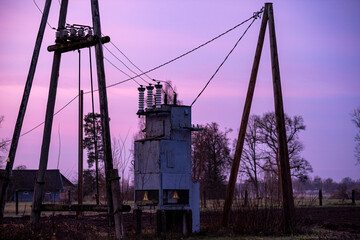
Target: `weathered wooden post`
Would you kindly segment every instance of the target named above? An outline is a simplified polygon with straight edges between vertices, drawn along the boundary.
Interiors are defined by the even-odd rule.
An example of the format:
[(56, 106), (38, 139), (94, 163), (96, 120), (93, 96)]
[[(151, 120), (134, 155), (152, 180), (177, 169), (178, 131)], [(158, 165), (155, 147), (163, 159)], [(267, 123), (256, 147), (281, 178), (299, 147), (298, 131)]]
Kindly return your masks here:
[(207, 208), (206, 201), (207, 201), (206, 197), (207, 199), (206, 192), (207, 191), (203, 191), (203, 207), (206, 208)]
[(266, 25), (268, 20), (267, 13), (266, 9), (263, 14), (257, 46), (253, 64), (246, 98), (240, 127), (234, 158), (232, 165), (229, 181), (227, 189), (225, 202), (223, 211), (222, 220), (222, 226), (227, 227), (228, 224), (229, 214), (233, 200), (234, 193), (235, 189), (236, 181), (238, 174), (241, 157), (244, 143), (246, 130), (251, 108), (258, 71), (264, 40), (266, 29)]
[[(31, 218), (31, 223), (37, 223), (40, 217), (42, 200), (44, 195), (45, 173), (47, 168), (52, 126), (54, 113), (54, 109), (56, 97), (59, 74), (59, 71), (61, 59), (61, 52), (55, 51), (53, 58), (53, 62), (51, 75), (46, 113), (45, 120), (40, 159), (38, 173), (37, 171), (36, 181), (34, 189), (34, 193), (32, 205)], [(65, 27), (67, 11), (68, 4), (68, 0), (62, 0), (61, 4), (60, 13), (58, 24), (58, 29), (61, 29)]]
[(322, 206), (322, 202), (323, 194), (322, 196), (322, 191), (320, 188), (319, 193), (319, 205)]
[(71, 202), (71, 190), (68, 190), (68, 203), (70, 206)]
[(19, 192), (20, 191), (16, 190), (16, 215), (18, 215), (18, 211), (19, 199)]
[(250, 112), (256, 80), (261, 54), (267, 22), (269, 27), (272, 74), (274, 97), (276, 124), (278, 152), (279, 160), (280, 164), (279, 169), (279, 178), (281, 182), (283, 210), (285, 226), (285, 233), (292, 233), (292, 224), (294, 213), (294, 208), (292, 186), (290, 171), (288, 151), (283, 104), (278, 56), (275, 29), (274, 17), (272, 3), (265, 3), (265, 7), (261, 26), (252, 70), (246, 99), (237, 143), (226, 195), (222, 219), (222, 224), (225, 228), (228, 224), (228, 220), (233, 198), (236, 180), (239, 168), (248, 120)]
[(51, 4), (51, 0), (46, 0), (40, 25), (37, 36), (30, 67), (27, 78), (19, 111), (13, 135), (10, 148), (5, 171), (5, 176), (0, 176), (0, 221), (3, 216), (6, 199), (6, 194), (9, 183), (12, 173), (12, 169), (14, 164), (16, 152), (19, 140), (23, 122), (31, 90), (38, 59), (46, 25), (50, 9)]
[[(111, 147), (111, 141), (108, 109), (107, 96), (105, 76), (104, 60), (103, 53), (103, 48), (100, 40), (95, 46), (95, 50), (97, 71), (98, 82), (99, 92), (99, 98), (101, 118), (101, 125), (103, 130), (102, 135), (104, 154), (105, 159), (104, 163), (105, 167), (106, 189), (107, 201), (110, 216), (109, 220), (111, 221), (109, 223), (112, 227), (114, 224), (114, 217), (112, 214), (114, 211), (113, 201), (111, 189), (110, 176), (111, 172), (113, 169), (113, 161)], [(94, 31), (94, 35), (101, 39), (101, 34), (100, 13), (99, 9), (98, 0), (91, 0), (92, 19)]]
[(355, 205), (356, 205), (355, 200), (355, 196), (356, 192), (353, 188), (352, 193), (352, 204)]
[(244, 203), (244, 207), (247, 207), (248, 205), (248, 192), (249, 191), (245, 190)]
[(136, 227), (135, 231), (137, 235), (138, 233), (138, 235), (141, 234), (142, 230), (141, 220), (142, 214), (142, 210), (140, 209), (135, 209), (134, 211), (134, 215), (136, 223)]
[(292, 233), (294, 210), (294, 206), (291, 175), (290, 170), (288, 147), (285, 124), (285, 120), (282, 94), (280, 76), (280, 70), (279, 66), (277, 46), (275, 30), (274, 16), (273, 11), (273, 7), (272, 3), (265, 3), (265, 10), (268, 14), (268, 20), (270, 40), (271, 63), (272, 67), (273, 88), (274, 92), (274, 99), (277, 135), (278, 153), (280, 165), (280, 171), (279, 178), (281, 179), (282, 195), (282, 204), (284, 216), (285, 224), (285, 233)]
[(118, 175), (118, 171), (117, 169), (113, 169), (110, 173), (110, 178), (109, 180), (111, 185), (111, 189), (113, 202), (114, 211), (112, 214), (114, 217), (115, 225), (116, 239), (125, 239), (123, 223), (122, 208), (122, 202), (120, 194), (120, 187), (119, 182), (120, 178)]
[(160, 237), (164, 238), (166, 235), (167, 228), (166, 223), (166, 215), (165, 210), (158, 210), (156, 214), (157, 216), (157, 236)]

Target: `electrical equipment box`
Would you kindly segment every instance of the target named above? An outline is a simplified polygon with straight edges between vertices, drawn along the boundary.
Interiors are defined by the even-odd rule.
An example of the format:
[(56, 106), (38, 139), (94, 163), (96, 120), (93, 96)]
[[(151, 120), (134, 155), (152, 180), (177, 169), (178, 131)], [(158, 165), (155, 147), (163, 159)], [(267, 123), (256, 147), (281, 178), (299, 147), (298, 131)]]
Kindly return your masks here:
[(164, 104), (157, 107), (148, 102), (149, 107), (145, 110), (139, 109), (138, 115), (145, 115), (146, 125), (144, 130), (146, 138), (135, 141), (135, 159), (134, 164), (135, 204), (134, 209), (178, 210), (191, 210), (192, 233), (200, 231), (200, 215), (199, 182), (192, 182), (191, 173), (192, 164), (191, 159), (191, 131), (197, 130), (191, 126), (191, 106), (170, 105)]

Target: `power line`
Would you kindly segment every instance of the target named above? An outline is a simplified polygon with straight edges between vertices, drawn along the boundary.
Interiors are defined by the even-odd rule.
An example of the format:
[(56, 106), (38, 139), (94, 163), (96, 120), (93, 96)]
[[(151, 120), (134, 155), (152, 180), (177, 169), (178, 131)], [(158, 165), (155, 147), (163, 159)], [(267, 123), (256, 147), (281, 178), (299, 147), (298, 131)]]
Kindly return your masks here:
[[(33, 0), (33, 2), (37, 8), (40, 12), (42, 15), (43, 13), (43, 12), (38, 5), (35, 0)], [(48, 21), (47, 20), (47, 25), (52, 29), (56, 30), (56, 28), (52, 27)]]
[[(55, 112), (53, 116), (57, 115), (59, 113), (72, 103), (79, 95), (77, 95), (73, 98), (57, 111)], [(21, 137), (26, 135), (35, 130), (41, 126), (46, 122), (44, 121), (43, 121), (29, 130), (20, 135)], [(115, 65), (105, 57), (103, 58), (107, 60), (107, 61), (120, 71), (122, 72), (129, 77), (131, 77), (130, 76), (121, 70)], [(92, 90), (94, 91), (90, 91), (83, 93), (86, 94), (97, 91), (99, 90)], [(134, 78), (133, 80), (139, 85), (140, 85)], [(7, 142), (10, 142), (12, 140), (7, 140)], [(122, 83), (122, 82), (118, 83), (118, 84)], [(125, 81), (124, 81), (123, 82), (127, 82)]]
[[(151, 79), (147, 74), (162, 67), (171, 63), (189, 54), (210, 43), (230, 32), (252, 19), (254, 19), (248, 27), (232, 49), (221, 64), (207, 83), (203, 89), (196, 98), (191, 105), (192, 106), (205, 89), (216, 74), (236, 47), (237, 45), (250, 27), (257, 18), (263, 12), (263, 8), (257, 12), (251, 17), (215, 37), (208, 41), (179, 56), (172, 59), (147, 71), (132, 77), (118, 68), (118, 67), (105, 57), (103, 58), (106, 60), (118, 70), (129, 77), (128, 79), (106, 86), (108, 88), (124, 83), (128, 81), (133, 80), (139, 85), (141, 85), (134, 79), (136, 78), (145, 75), (153, 81), (157, 81), (166, 82), (166, 81)], [(72, 99), (56, 112), (55, 112), (53, 116), (57, 115), (59, 113), (74, 101), (79, 95), (77, 95)], [(31, 129), (20, 135), (21, 137), (33, 131), (38, 128), (46, 122), (44, 121)], [(97, 91), (99, 91), (98, 90), (94, 90), (83, 93), (86, 94)], [(37, 7), (42, 14), (41, 10), (34, 0), (33, 1)], [(47, 24), (53, 29), (50, 24)], [(121, 52), (114, 44), (113, 45)], [(141, 71), (138, 67), (137, 70)], [(131, 63), (135, 66), (137, 65)], [(9, 142), (12, 140), (8, 140)], [(130, 60), (126, 57), (129, 61)]]
[(135, 77), (133, 78), (128, 74), (127, 73), (123, 71), (119, 68), (107, 58), (104, 56), (104, 59), (109, 62), (112, 66), (125, 75), (131, 79), (129, 80), (131, 80), (135, 81), (138, 85), (142, 85), (140, 84), (135, 79)]
[(137, 75), (131, 78), (112, 84), (107, 86), (107, 88), (112, 87), (125, 82), (146, 74), (158, 69), (175, 61), (191, 53), (208, 44), (216, 40), (226, 34), (232, 31), (250, 20), (253, 19), (255, 20), (263, 11), (263, 9), (261, 9), (261, 10), (255, 13), (254, 14), (254, 15), (240, 23), (224, 32), (215, 37), (208, 41), (179, 56), (172, 59), (147, 71)]
[[(63, 110), (75, 100), (79, 95), (77, 95), (72, 99), (56, 112), (55, 112), (53, 116), (57, 115), (59, 113)], [(45, 121), (44, 121), (40, 123), (34, 127), (24, 133), (20, 135), (21, 137), (28, 134), (29, 133), (35, 130), (45, 123)], [(12, 140), (8, 140), (9, 142)]]
[[(137, 73), (131, 69), (121, 60), (110, 50), (104, 45), (103, 45), (106, 50), (111, 54), (121, 63), (129, 70), (133, 73), (137, 75)], [(140, 77), (145, 83), (149, 84), (149, 82), (148, 82), (140, 76)], [(140, 71), (142, 72), (141, 69)], [(128, 76), (130, 77), (129, 74)]]
[(208, 81), (204, 87), (197, 96), (194, 100), (190, 106), (194, 106), (193, 105), (200, 96), (204, 91), (207, 87), (211, 81), (215, 76), (223, 65), (227, 60), (228, 58), (237, 46), (238, 44), (242, 39), (247, 32), (248, 30), (252, 25), (256, 19), (255, 17), (252, 22), (249, 25), (233, 47), (222, 62), (211, 77)]
[[(125, 58), (138, 70), (142, 73), (144, 73), (144, 75), (152, 81), (155, 82), (162, 82), (166, 84), (171, 88), (174, 93), (175, 91), (173, 88), (167, 81), (156, 79), (151, 78), (148, 74), (145, 73), (129, 59), (114, 43), (110, 41), (110, 42)], [(104, 45), (105, 49), (108, 51), (118, 60), (127, 68), (132, 72), (135, 74), (138, 74), (131, 69), (122, 61), (111, 51)], [(140, 76), (139, 76), (140, 78), (148, 84), (149, 84), (149, 82), (145, 80)], [(124, 71), (119, 70), (122, 72)], [(122, 80), (121, 84), (123, 82)], [(107, 58), (106, 60), (108, 60)]]
[[(144, 72), (136, 65), (130, 60), (131, 59), (127, 57), (112, 41), (109, 42), (125, 57), (134, 67), (142, 73)], [(145, 73), (144, 75), (149, 78), (149, 79), (153, 81), (153, 79)]]

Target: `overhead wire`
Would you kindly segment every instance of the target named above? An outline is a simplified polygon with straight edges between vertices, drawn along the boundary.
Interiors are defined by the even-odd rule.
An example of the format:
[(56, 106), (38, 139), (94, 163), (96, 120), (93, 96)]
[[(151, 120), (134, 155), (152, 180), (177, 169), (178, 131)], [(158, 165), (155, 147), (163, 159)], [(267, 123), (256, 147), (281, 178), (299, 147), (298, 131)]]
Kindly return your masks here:
[[(106, 86), (106, 88), (114, 87), (114, 86), (133, 80), (139, 85), (141, 85), (134, 79), (136, 78), (145, 75), (153, 81), (158, 81), (167, 83), (166, 81), (151, 79), (147, 74), (169, 64), (189, 54), (210, 43), (216, 40), (226, 34), (234, 30), (252, 19), (254, 19), (248, 27), (232, 49), (207, 83), (203, 89), (198, 95), (191, 105), (191, 107), (206, 88), (219, 70), (233, 51), (242, 38), (253, 23), (259, 16), (263, 11), (263, 8), (259, 11), (253, 14), (254, 15), (224, 32), (220, 34), (206, 42), (176, 57), (147, 71), (143, 72), (134, 64), (130, 60), (130, 59), (126, 57), (130, 63), (132, 63), (141, 73), (136, 75), (132, 77), (123, 71), (114, 64), (108, 59), (105, 56), (104, 59), (106, 60), (118, 70), (130, 78)], [(63, 110), (75, 100), (80, 95), (77, 95), (73, 98), (61, 108), (55, 112), (53, 116), (57, 115), (59, 113)], [(34, 127), (20, 135), (21, 137), (35, 130), (45, 123), (45, 120)], [(94, 92), (99, 90), (98, 89), (89, 91), (83, 93), (86, 94)], [(34, 4), (37, 6), (38, 10), (42, 13), (42, 12), (37, 3), (33, 0)], [(115, 47), (117, 49), (122, 53), (122, 52), (116, 45), (112, 43)], [(47, 24), (53, 29), (55, 29), (49, 24)], [(7, 140), (10, 141), (12, 140)]]
[(122, 70), (113, 63), (107, 58), (104, 56), (104, 59), (112, 65), (112, 66), (125, 75), (131, 79), (129, 80), (131, 80), (135, 81), (138, 85), (142, 85), (137, 81), (136, 82), (135, 77), (132, 77), (128, 74)]
[[(43, 13), (43, 12), (38, 5), (35, 0), (33, 0), (33, 2), (37, 8), (40, 12), (42, 15)], [(56, 30), (56, 28), (52, 27), (52, 26), (47, 20), (47, 24), (51, 29)]]
[[(167, 81), (151, 78), (148, 74), (143, 72), (137, 65), (133, 63), (130, 58), (126, 56), (126, 54), (122, 51), (111, 41), (110, 42), (110, 43), (113, 47), (119, 51), (122, 56), (126, 58), (128, 62), (132, 65), (139, 71), (145, 75), (148, 79), (154, 82), (162, 82), (168, 85), (173, 92), (175, 93), (175, 91), (171, 85)], [(127, 68), (132, 72), (135, 74), (137, 74), (136, 72), (131, 69), (122, 61), (112, 52), (104, 45), (105, 48), (117, 59)], [(150, 84), (149, 83), (140, 76), (140, 78), (148, 84)], [(102, 36), (104, 36), (103, 33)]]
[[(136, 65), (130, 60), (130, 58), (125, 55), (123, 51), (121, 51), (111, 40), (110, 43), (112, 45), (125, 57), (130, 63), (131, 64), (139, 71), (142, 73), (144, 72)], [(145, 73), (144, 75), (151, 80), (153, 80), (150, 76)]]
[[(254, 15), (224, 32), (220, 34), (208, 41), (190, 50), (185, 53), (178, 56), (164, 63), (142, 73), (135, 76), (131, 78), (115, 83), (108, 85), (107, 88), (109, 88), (117, 85), (131, 80), (138, 77), (149, 73), (156, 70), (173, 62), (191, 53), (208, 44), (216, 40), (226, 34), (234, 30), (252, 19), (256, 19), (258, 16), (259, 15), (255, 14)], [(260, 11), (256, 13), (260, 13), (264, 10), (260, 10)]]
[[(63, 110), (75, 100), (79, 95), (77, 95), (73, 98), (61, 108), (56, 112), (55, 112), (53, 116), (57, 115), (59, 113)], [(45, 123), (45, 121), (44, 121), (40, 123), (34, 127), (20, 135), (21, 137), (28, 134), (29, 133), (35, 130)], [(10, 139), (9, 141), (11, 141)]]
[[(108, 48), (104, 45), (102, 46), (112, 55), (121, 63), (125, 66), (128, 70), (137, 75), (139, 73), (137, 73), (130, 68), (119, 58)], [(150, 83), (141, 77), (143, 76), (139, 76), (139, 78), (143, 80), (143, 81), (148, 84)], [(142, 72), (141, 69), (140, 72)]]
[(221, 63), (214, 73), (210, 78), (206, 84), (194, 100), (191, 104), (190, 106), (194, 106), (193, 105), (197, 100), (200, 96), (205, 90), (217, 73), (227, 60), (244, 36), (252, 25), (256, 19), (254, 18), (252, 22), (249, 25), (233, 47), (222, 62)]

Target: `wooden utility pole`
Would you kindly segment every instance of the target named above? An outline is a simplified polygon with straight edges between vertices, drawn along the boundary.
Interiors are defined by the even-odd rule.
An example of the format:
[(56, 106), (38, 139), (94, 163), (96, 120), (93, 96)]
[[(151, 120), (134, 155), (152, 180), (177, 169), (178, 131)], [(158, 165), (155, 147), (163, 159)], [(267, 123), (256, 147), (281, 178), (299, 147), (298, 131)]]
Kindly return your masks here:
[[(83, 203), (83, 90), (79, 90), (79, 122), (78, 151), (78, 199), (78, 203), (79, 205)], [(77, 212), (77, 216), (78, 216), (82, 215), (81, 212)], [(80, 78), (80, 70), (79, 72), (79, 80)], [(79, 82), (79, 88), (80, 86), (80, 80)], [(80, 62), (79, 60), (79, 64), (80, 66)]]
[(94, 95), (93, 97), (94, 92), (93, 87), (92, 61), (91, 52), (91, 48), (89, 48), (89, 53), (90, 69), (91, 89), (91, 100), (92, 104), (93, 126), (93, 133), (94, 149), (95, 163), (96, 173), (95, 171), (96, 177), (96, 194), (95, 196), (96, 200), (96, 204), (98, 205), (100, 204), (99, 199), (99, 187), (98, 168), (98, 157), (97, 138), (97, 133), (96, 129), (97, 129), (95, 113), (94, 106)]
[(116, 169), (112, 169), (110, 173), (111, 181), (110, 179), (111, 183), (112, 196), (114, 201), (114, 211), (112, 215), (114, 216), (115, 230), (116, 235), (117, 239), (124, 239), (125, 235), (124, 230), (123, 217), (122, 213), (123, 209), (123, 207), (120, 194), (120, 186), (119, 182), (120, 178), (118, 175), (118, 170)]
[[(83, 203), (83, 90), (81, 90), (81, 53), (80, 49), (78, 49), (79, 59), (79, 80), (78, 84), (79, 96), (79, 106), (78, 127), (78, 176), (78, 203), (79, 205)], [(83, 213), (79, 211), (78, 213), (77, 211), (77, 215), (79, 218), (82, 214)]]
[(236, 149), (226, 196), (222, 221), (222, 226), (227, 226), (236, 180), (244, 142), (247, 125), (255, 84), (259, 64), (266, 27), (268, 21), (270, 40), (271, 60), (275, 108), (276, 126), (278, 137), (278, 147), (280, 166), (280, 172), (279, 177), (282, 184), (282, 191), (283, 209), (285, 228), (285, 232), (290, 233), (292, 232), (292, 225), (294, 213), (294, 208), (291, 177), (290, 172), (288, 149), (286, 133), (284, 115), (279, 66), (277, 49), (273, 10), (272, 3), (266, 3), (263, 16), (254, 62), (249, 84), (248, 92), (246, 100)]
[(270, 42), (271, 58), (272, 72), (274, 95), (275, 112), (277, 133), (278, 139), (277, 137), (278, 150), (280, 165), (280, 178), (282, 186), (283, 214), (284, 214), (285, 230), (286, 233), (291, 233), (293, 229), (292, 230), (292, 225), (294, 213), (294, 206), (292, 185), (290, 169), (288, 149), (286, 132), (284, 111), (280, 77), (280, 72), (276, 39), (274, 19), (273, 8), (272, 4), (266, 4), (267, 8), (269, 28)]
[(10, 179), (12, 175), (12, 171), (15, 159), (16, 152), (18, 144), (24, 118), (31, 89), (36, 68), (40, 50), (47, 21), (51, 4), (51, 0), (46, 0), (41, 21), (39, 29), (37, 36), (32, 58), (27, 78), (23, 95), (17, 119), (12, 139), (9, 153), (6, 166), (5, 175), (0, 181), (0, 221), (3, 217), (6, 198), (6, 194)]
[(263, 14), (257, 46), (254, 60), (251, 74), (248, 89), (246, 99), (243, 111), (242, 119), (235, 152), (234, 159), (232, 165), (231, 172), (227, 189), (225, 202), (223, 211), (222, 222), (222, 226), (226, 227), (228, 224), (229, 215), (233, 199), (238, 172), (244, 143), (246, 130), (249, 116), (256, 82), (259, 65), (262, 51), (263, 45), (266, 29), (267, 19), (268, 19), (266, 9)]
[[(37, 173), (33, 199), (32, 204), (31, 218), (31, 222), (34, 223), (38, 222), (40, 217), (42, 200), (44, 193), (45, 175), (47, 167), (49, 150), (54, 111), (56, 96), (59, 73), (59, 69), (61, 60), (61, 52), (54, 52), (52, 69), (50, 83), (47, 106), (45, 119), (45, 123), (40, 157), (39, 168)], [(65, 27), (68, 3), (68, 0), (62, 0), (61, 5), (60, 14), (58, 24), (58, 29), (61, 29)]]
[[(117, 170), (113, 168), (109, 122), (103, 54), (102, 44), (110, 41), (109, 37), (101, 37), (101, 32), (98, 0), (91, 0), (92, 17), (93, 21), (94, 37), (89, 30), (88, 35), (84, 36), (84, 27), (89, 28), (88, 26), (82, 26), (77, 33), (73, 33), (74, 24), (70, 29), (70, 37), (68, 34), (68, 30), (65, 25), (68, 5), (68, 0), (62, 0), (61, 5), (57, 31), (56, 44), (48, 47), (48, 51), (54, 51), (53, 62), (49, 90), (46, 112), (44, 128), (38, 172), (37, 171), (31, 214), (31, 223), (37, 223), (40, 218), (41, 211), (45, 209), (42, 201), (44, 194), (45, 177), (48, 161), (52, 127), (59, 74), (59, 71), (62, 53), (88, 47), (95, 46), (97, 68), (100, 106), (102, 131), (102, 136), (105, 160), (105, 169), (107, 196), (107, 204), (110, 225), (114, 225), (114, 215), (115, 219), (116, 235), (117, 239), (123, 238), (121, 211), (130, 211), (130, 207), (122, 205), (120, 194), (120, 188)], [(15, 130), (9, 157), (5, 178), (1, 178), (1, 202), (2, 206), (1, 211), (1, 217), (3, 216), (3, 212), (5, 201), (6, 189), (10, 178), (15, 154), (22, 123), (31, 86), (39, 53), (41, 42), (49, 11), (51, 1), (47, 0), (36, 44), (22, 103), (20, 110), (17, 124)], [(79, 208), (73, 209), (79, 212), (94, 209), (97, 207), (83, 208), (82, 204), (83, 152), (83, 91), (81, 90), (80, 79), (81, 75), (80, 71), (81, 59), (79, 50), (79, 158), (79, 188), (78, 194)], [(115, 203), (116, 211), (114, 211), (114, 204)]]
[[(114, 212), (113, 203), (113, 198), (111, 188), (111, 179), (110, 175), (113, 168), (113, 163), (111, 147), (111, 140), (109, 122), (108, 110), (107, 97), (105, 75), (103, 57), (103, 50), (101, 42), (95, 45), (95, 49), (98, 81), (99, 93), (100, 110), (101, 114), (102, 136), (104, 153), (105, 161), (104, 160), (105, 166), (106, 190), (107, 196), (107, 201), (109, 209), (110, 219), (110, 225), (114, 225), (114, 217), (112, 213)], [(99, 8), (98, 4), (98, 0), (91, 0), (92, 19), (93, 23), (94, 33), (95, 36), (101, 37), (101, 30)]]

